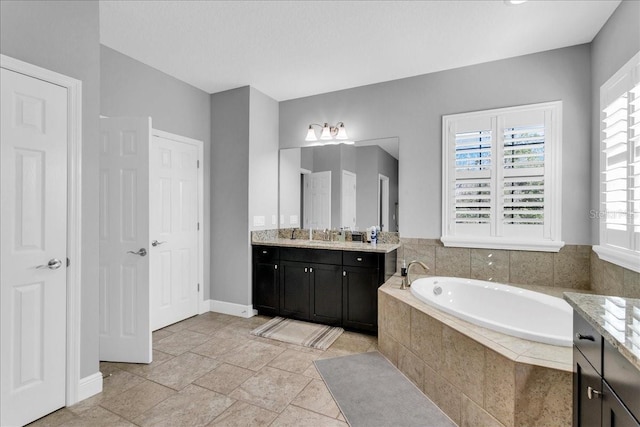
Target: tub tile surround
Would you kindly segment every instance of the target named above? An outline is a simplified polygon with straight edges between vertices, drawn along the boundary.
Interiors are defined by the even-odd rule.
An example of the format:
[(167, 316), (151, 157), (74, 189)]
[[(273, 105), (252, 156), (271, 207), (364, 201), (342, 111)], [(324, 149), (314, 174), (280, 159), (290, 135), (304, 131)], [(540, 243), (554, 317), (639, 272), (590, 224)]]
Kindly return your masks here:
[[(430, 269), (427, 275), (449, 276), (499, 282), (499, 283), (536, 286), (543, 288), (564, 288), (632, 298), (640, 298), (640, 274), (600, 259), (589, 245), (565, 245), (558, 253), (446, 247), (437, 239), (407, 238), (401, 237), (398, 252), (398, 272), (402, 266), (404, 259), (407, 263), (413, 260), (423, 261)], [(411, 273), (419, 276), (424, 274), (419, 267), (414, 267)]]
[[(557, 347), (509, 336), (474, 325), (433, 308), (418, 300), (408, 291), (399, 289), (401, 278), (395, 275), (379, 289), (379, 350), (461, 427), (482, 425), (493, 426), (531, 426), (550, 425), (571, 426), (572, 402), (572, 351), (570, 347)], [(543, 288), (559, 295), (568, 289)], [(529, 289), (540, 288), (536, 286), (523, 286)]]

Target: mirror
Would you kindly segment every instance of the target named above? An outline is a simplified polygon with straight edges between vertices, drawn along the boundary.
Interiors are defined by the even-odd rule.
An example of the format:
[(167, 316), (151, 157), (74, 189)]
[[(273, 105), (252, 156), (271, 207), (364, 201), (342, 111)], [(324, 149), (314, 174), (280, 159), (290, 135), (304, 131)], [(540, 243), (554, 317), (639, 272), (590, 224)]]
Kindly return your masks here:
[(378, 226), (383, 231), (398, 232), (398, 173), (399, 141), (397, 137), (358, 141), (351, 145), (345, 144), (314, 146), (298, 148), (281, 149), (279, 167), (279, 202), (280, 228), (347, 229), (361, 232), (374, 225)]

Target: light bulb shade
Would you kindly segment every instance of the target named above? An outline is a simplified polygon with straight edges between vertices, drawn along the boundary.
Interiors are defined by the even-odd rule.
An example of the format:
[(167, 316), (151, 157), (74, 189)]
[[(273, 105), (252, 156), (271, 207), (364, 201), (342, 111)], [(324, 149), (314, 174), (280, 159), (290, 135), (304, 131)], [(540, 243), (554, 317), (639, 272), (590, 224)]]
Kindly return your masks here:
[(345, 125), (341, 123), (339, 127), (338, 128), (336, 139), (340, 140), (344, 140), (348, 139), (348, 134), (347, 136), (346, 128), (343, 126)]
[(324, 123), (324, 126), (323, 126), (320, 138), (322, 140), (330, 140), (332, 139), (331, 130), (328, 124), (329, 123)]
[(306, 141), (317, 141), (317, 137), (314, 130), (310, 124), (305, 140)]

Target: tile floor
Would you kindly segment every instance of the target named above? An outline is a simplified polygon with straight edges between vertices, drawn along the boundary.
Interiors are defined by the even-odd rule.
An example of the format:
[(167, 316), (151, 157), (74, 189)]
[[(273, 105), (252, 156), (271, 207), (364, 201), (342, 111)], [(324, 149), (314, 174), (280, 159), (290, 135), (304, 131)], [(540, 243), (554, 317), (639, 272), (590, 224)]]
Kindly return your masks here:
[(166, 327), (153, 333), (153, 363), (146, 365), (102, 362), (100, 368), (105, 377), (102, 392), (71, 407), (61, 409), (31, 424), (33, 426), (174, 426), (347, 426), (341, 413), (313, 364), (313, 360), (377, 350), (376, 337), (349, 332), (344, 332), (328, 350), (322, 351), (252, 336), (249, 331), (271, 319), (261, 316), (245, 319), (214, 313), (206, 313)]

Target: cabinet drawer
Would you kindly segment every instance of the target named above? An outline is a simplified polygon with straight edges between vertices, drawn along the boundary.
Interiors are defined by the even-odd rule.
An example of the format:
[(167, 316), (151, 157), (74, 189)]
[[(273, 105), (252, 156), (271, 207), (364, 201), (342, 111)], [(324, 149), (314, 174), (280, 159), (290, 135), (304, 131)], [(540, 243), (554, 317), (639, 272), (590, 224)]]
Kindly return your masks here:
[(254, 246), (253, 249), (254, 262), (270, 263), (268, 262), (278, 263), (279, 259), (279, 248), (270, 246)]
[(309, 249), (291, 248), (280, 248), (280, 258), (283, 260), (302, 262), (340, 265), (342, 261), (342, 252), (338, 250)]
[(606, 381), (625, 404), (626, 406), (636, 418), (640, 418), (640, 371), (634, 366), (623, 356), (608, 342), (608, 341), (604, 341), (603, 368), (603, 375)]
[(602, 336), (580, 315), (574, 311), (573, 316), (573, 328), (574, 336), (573, 338), (574, 344), (582, 353), (599, 374), (602, 374)]
[(367, 252), (361, 252), (343, 251), (343, 259), (342, 263), (346, 266), (352, 266), (367, 267), (378, 268), (378, 264), (379, 256), (377, 253)]

